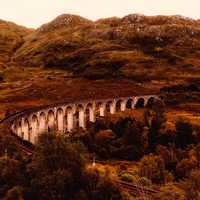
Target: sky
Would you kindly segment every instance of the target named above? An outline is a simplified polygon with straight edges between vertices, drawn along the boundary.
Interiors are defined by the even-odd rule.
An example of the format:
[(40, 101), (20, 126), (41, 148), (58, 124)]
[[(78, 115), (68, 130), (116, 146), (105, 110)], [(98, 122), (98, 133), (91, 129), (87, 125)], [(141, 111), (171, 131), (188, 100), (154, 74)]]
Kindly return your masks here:
[(45, 23), (50, 21), (59, 15), (64, 13), (71, 14), (75, 14), (89, 19), (94, 20), (101, 18), (116, 16), (121, 17), (133, 13), (138, 13), (148, 15), (181, 15), (195, 19), (200, 18), (200, 14), (199, 10), (200, 6), (200, 0), (0, 0), (0, 19), (15, 22), (15, 23), (29, 27), (36, 28)]

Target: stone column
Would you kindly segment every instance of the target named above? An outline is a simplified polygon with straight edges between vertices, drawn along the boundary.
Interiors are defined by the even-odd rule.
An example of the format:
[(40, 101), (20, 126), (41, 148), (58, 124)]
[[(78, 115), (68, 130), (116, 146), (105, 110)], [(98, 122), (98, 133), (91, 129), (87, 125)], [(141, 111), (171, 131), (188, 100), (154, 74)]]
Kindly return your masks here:
[(78, 118), (79, 122), (79, 127), (85, 128), (85, 114), (84, 109), (80, 109), (79, 112), (79, 120)]
[(149, 98), (150, 97), (144, 97), (144, 107), (147, 105)]
[(31, 135), (32, 140), (31, 138), (33, 144), (34, 143), (37, 141), (37, 140), (39, 132), (39, 125), (37, 120), (35, 119), (36, 120), (32, 121), (32, 126), (31, 124), (32, 130), (31, 128), (31, 133), (32, 137)]
[(17, 135), (20, 137), (22, 137), (22, 127), (19, 125), (17, 125)]
[(43, 116), (42, 114), (39, 118), (39, 133), (43, 133), (47, 131), (47, 125), (48, 127), (47, 122), (46, 118), (47, 114), (46, 115), (45, 117), (45, 113)]
[(57, 127), (59, 132), (63, 132), (64, 130), (64, 115), (62, 111), (58, 111), (57, 116)]
[(67, 129), (69, 132), (73, 130), (74, 126), (73, 112), (71, 110), (68, 114), (67, 112)]
[(55, 120), (54, 113), (50, 113), (50, 115), (49, 113), (47, 119), (48, 129), (52, 130), (51, 131), (55, 129)]
[(136, 97), (133, 99), (132, 108), (133, 109), (135, 109), (135, 105), (137, 104), (138, 99)]
[(103, 117), (105, 116), (105, 111), (106, 107), (105, 104), (101, 104), (99, 107), (100, 112), (100, 116)]
[(24, 138), (22, 139), (29, 141), (29, 127), (28, 122), (23, 119), (22, 120), (22, 131), (24, 134)]
[(95, 122), (96, 121), (95, 116), (95, 109), (94, 108), (90, 108), (89, 111), (89, 121), (91, 122)]
[(116, 112), (116, 103), (117, 102), (113, 101), (110, 106), (110, 112), (111, 114), (115, 114)]
[(123, 100), (121, 103), (121, 111), (125, 111), (126, 110), (126, 106), (127, 100)]

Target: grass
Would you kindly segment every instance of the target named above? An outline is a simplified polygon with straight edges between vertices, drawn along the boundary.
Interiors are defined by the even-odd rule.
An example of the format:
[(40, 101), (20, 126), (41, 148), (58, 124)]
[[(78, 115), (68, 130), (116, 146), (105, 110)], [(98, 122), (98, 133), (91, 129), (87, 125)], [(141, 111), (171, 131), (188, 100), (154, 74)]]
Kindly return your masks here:
[[(121, 18), (113, 18), (100, 20), (96, 22), (92, 22), (77, 16), (62, 15), (46, 25), (39, 30), (30, 30), (8, 22), (0, 21), (0, 37), (13, 38), (15, 43), (4, 43), (1, 48), (4, 50), (1, 54), (0, 61), (4, 67), (0, 67), (0, 74), (4, 79), (0, 84), (0, 102), (1, 118), (7, 109), (21, 110), (25, 108), (33, 106), (80, 99), (96, 98), (120, 96), (139, 95), (158, 93), (162, 87), (191, 82), (195, 79), (200, 79), (200, 58), (199, 43), (200, 45), (199, 29), (200, 25), (198, 21), (179, 18), (172, 16), (167, 17), (163, 16), (151, 17), (132, 15)], [(169, 121), (171, 124), (175, 117), (187, 117), (197, 125), (199, 118), (191, 115), (194, 114), (197, 106), (187, 104), (175, 109), (169, 116)], [(68, 16), (71, 20), (69, 26), (62, 24)], [(134, 111), (134, 117), (142, 118), (141, 114)], [(12, 61), (7, 63), (2, 58)], [(125, 115), (119, 112), (119, 116)]]
[(152, 93), (158, 91), (157, 86), (153, 85), (149, 88), (145, 88), (142, 86), (138, 86), (135, 82), (126, 80), (115, 81), (109, 80), (90, 81), (86, 79), (80, 78), (70, 78), (71, 74), (64, 70), (56, 69), (28, 68), (21, 68), (11, 67), (0, 71), (3, 76), (4, 81), (0, 83), (0, 103), (1, 117), (7, 110), (22, 110), (28, 107), (37, 106), (47, 104), (52, 104), (56, 102), (71, 101), (81, 99), (87, 99), (102, 98), (102, 96), (106, 98), (117, 96), (126, 96), (135, 94), (140, 93), (142, 94), (147, 93)]
[[(195, 112), (187, 111), (183, 109), (184, 110), (172, 110), (168, 111), (166, 116), (169, 123), (173, 124), (174, 125), (177, 120), (181, 118), (182, 119), (186, 119), (184, 120), (188, 121), (195, 126), (199, 126), (200, 122), (200, 114), (199, 114)], [(200, 107), (200, 104), (197, 106)], [(187, 105), (184, 106), (187, 108)]]
[[(126, 78), (142, 82), (154, 80), (164, 80), (178, 83), (180, 79), (186, 81), (191, 77), (195, 77), (200, 78), (199, 68), (200, 64), (199, 59), (200, 54), (199, 47), (200, 40), (199, 35), (199, 29), (200, 25), (198, 21), (181, 18), (161, 16), (151, 17), (132, 15), (119, 19), (112, 18), (100, 20), (96, 22), (92, 22), (77, 16), (62, 15), (33, 33), (26, 37), (25, 43), (18, 49), (13, 57), (18, 66), (31, 67), (36, 67), (41, 66), (51, 68), (62, 68), (76, 76), (94, 79)], [(66, 27), (63, 23), (67, 17), (73, 20)], [(136, 18), (142, 20), (138, 25)]]

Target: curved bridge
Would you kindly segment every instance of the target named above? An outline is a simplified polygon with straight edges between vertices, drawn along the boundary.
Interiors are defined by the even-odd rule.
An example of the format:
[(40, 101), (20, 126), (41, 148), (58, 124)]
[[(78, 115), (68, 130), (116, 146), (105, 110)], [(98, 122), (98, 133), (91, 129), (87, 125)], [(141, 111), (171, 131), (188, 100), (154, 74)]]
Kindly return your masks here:
[(107, 113), (114, 114), (120, 111), (124, 111), (127, 109), (134, 109), (137, 107), (143, 107), (147, 105), (157, 99), (159, 99), (159, 97), (155, 95), (147, 95), (143, 96), (121, 97), (111, 99), (107, 99), (91, 100), (79, 102), (69, 103), (55, 104), (51, 106), (40, 107), (27, 110), (17, 113), (3, 120), (2, 122), (8, 122), (11, 129), (13, 133), (22, 138), (22, 139), (34, 144), (37, 140), (39, 134), (49, 131), (55, 130), (61, 133), (65, 133), (70, 132), (75, 128), (80, 127), (84, 129), (86, 128), (88, 122), (95, 122), (97, 117), (104, 117)]

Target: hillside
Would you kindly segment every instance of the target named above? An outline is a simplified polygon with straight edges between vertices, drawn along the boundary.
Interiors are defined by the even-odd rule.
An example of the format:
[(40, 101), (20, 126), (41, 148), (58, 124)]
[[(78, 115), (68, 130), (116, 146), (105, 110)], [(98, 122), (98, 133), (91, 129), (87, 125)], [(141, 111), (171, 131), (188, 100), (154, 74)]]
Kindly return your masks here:
[(16, 52), (12, 59), (20, 66), (55, 68), (64, 69), (71, 72), (75, 75), (93, 79), (116, 77), (130, 78), (137, 81), (160, 80), (174, 80), (174, 78), (183, 80), (193, 78), (199, 79), (200, 65), (200, 21), (178, 16), (154, 16), (150, 17), (136, 14), (129, 15), (122, 18), (115, 18), (101, 19), (95, 22), (83, 18), (78, 16), (65, 14), (58, 17), (51, 22), (42, 26), (27, 37), (25, 42)]
[(135, 94), (146, 94), (159, 93), (165, 98), (168, 105), (180, 107), (175, 109), (179, 109), (194, 113), (200, 109), (199, 101), (200, 69), (200, 21), (178, 16), (147, 16), (135, 14), (129, 15), (122, 18), (112, 17), (114, 18), (101, 19), (94, 22), (76, 15), (62, 14), (52, 21), (43, 25), (36, 30), (32, 30), (21, 27), (9, 22), (5, 22), (1, 21), (0, 35), (4, 35), (4, 39), (0, 40), (1, 50), (0, 62), (9, 67), (0, 69), (0, 117), (3, 117), (8, 110), (21, 110), (35, 106), (79, 99), (120, 96), (127, 96)]
[[(183, 200), (188, 199), (199, 200), (200, 194), (200, 69), (200, 20), (195, 20), (179, 16), (148, 16), (133, 14), (120, 18), (116, 17), (98, 20), (94, 22), (79, 16), (64, 14), (34, 30), (25, 28), (9, 22), (0, 21), (0, 120), (4, 119), (0, 126), (0, 199), (36, 199), (40, 200), (59, 199), (108, 199), (131, 200), (135, 199), (164, 200)], [(130, 109), (130, 103), (126, 102), (126, 111), (119, 111), (119, 103), (116, 103), (116, 114), (110, 114), (114, 104), (106, 103), (105, 108), (105, 117), (97, 117), (96, 121), (88, 123), (86, 131), (79, 126), (70, 133), (66, 130), (60, 131), (70, 125), (80, 126), (82, 121), (89, 122), (92, 116), (96, 118), (97, 110), (102, 105), (94, 103), (95, 109), (85, 102), (86, 109), (82, 109), (77, 101), (107, 98), (153, 95), (158, 95), (161, 101), (150, 102), (144, 107), (138, 104), (135, 109)], [(8, 116), (19, 111), (52, 104), (46, 116), (42, 117), (46, 109), (21, 117), (16, 121)], [(77, 104), (71, 110), (67, 105), (64, 112), (60, 112), (61, 102)], [(38, 143), (33, 146), (28, 141), (22, 140), (33, 138), (34, 134)], [(11, 136), (15, 129), (20, 138)], [(5, 116), (12, 124), (12, 128), (6, 123)], [(40, 134), (44, 128), (48, 130), (46, 134)], [(56, 109), (55, 103), (60, 103), (59, 109)]]
[(3, 66), (4, 68), (9, 61), (10, 61), (13, 54), (22, 44), (24, 41), (25, 36), (26, 36), (33, 31), (32, 30), (21, 26), (19, 26), (11, 22), (0, 20), (0, 70)]

